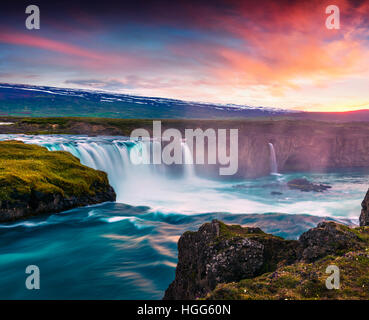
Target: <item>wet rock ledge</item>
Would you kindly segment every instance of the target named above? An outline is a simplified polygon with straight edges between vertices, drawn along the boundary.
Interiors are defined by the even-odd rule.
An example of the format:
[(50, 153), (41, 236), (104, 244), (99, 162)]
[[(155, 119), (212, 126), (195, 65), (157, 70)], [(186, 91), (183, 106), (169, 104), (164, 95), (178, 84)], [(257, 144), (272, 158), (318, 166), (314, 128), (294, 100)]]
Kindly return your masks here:
[(58, 212), (78, 207), (109, 201), (115, 201), (116, 195), (113, 189), (109, 184), (106, 173), (86, 167), (80, 163), (79, 159), (67, 152), (61, 151), (52, 152), (43, 147), (27, 144), (17, 141), (2, 141), (0, 145), (0, 222), (12, 221), (34, 215)]
[[(315, 227), (302, 234), (298, 240), (288, 240), (265, 233), (261, 229), (244, 227), (237, 225), (227, 225), (220, 221), (214, 220), (201, 226), (197, 232), (185, 232), (178, 241), (178, 262), (175, 279), (166, 290), (164, 299), (195, 299), (199, 298), (216, 299), (369, 299), (369, 227), (363, 227), (353, 228), (333, 222), (322, 222)], [(327, 265), (336, 264), (340, 269), (342, 276), (342, 290), (328, 290), (325, 285), (325, 280), (329, 275), (325, 273)]]

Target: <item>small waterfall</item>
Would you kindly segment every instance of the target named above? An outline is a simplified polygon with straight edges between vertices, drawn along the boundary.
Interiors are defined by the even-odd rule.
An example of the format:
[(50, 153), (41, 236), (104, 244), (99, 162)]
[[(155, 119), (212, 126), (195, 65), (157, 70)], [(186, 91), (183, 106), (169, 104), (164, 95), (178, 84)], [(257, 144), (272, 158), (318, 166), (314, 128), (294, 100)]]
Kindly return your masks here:
[(272, 143), (268, 143), (270, 152), (270, 173), (273, 174), (277, 174), (278, 172), (278, 168), (277, 164), (275, 151), (274, 147)]
[(184, 168), (184, 175), (187, 179), (189, 178), (193, 178), (195, 175), (195, 173), (193, 161), (193, 156), (190, 149), (187, 144), (188, 143), (182, 142), (182, 149)]

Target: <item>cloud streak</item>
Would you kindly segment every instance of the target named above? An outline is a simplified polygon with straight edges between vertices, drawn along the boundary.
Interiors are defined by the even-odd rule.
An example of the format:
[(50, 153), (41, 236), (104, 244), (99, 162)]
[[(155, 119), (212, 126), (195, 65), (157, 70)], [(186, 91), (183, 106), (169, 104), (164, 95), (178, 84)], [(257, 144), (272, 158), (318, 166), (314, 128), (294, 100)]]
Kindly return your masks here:
[(27, 46), (42, 49), (79, 57), (99, 60), (105, 57), (89, 51), (80, 47), (59, 41), (52, 40), (37, 36), (13, 32), (4, 33), (0, 34), (0, 42), (8, 44), (23, 46)]

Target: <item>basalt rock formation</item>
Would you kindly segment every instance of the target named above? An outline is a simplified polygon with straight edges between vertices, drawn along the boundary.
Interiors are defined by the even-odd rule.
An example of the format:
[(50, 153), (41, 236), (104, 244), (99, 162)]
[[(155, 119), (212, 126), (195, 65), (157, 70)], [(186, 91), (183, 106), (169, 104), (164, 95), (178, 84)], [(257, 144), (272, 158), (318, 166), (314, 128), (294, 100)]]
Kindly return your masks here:
[(12, 221), (31, 216), (48, 213), (55, 213), (68, 210), (74, 208), (111, 201), (115, 201), (116, 195), (112, 187), (104, 184), (95, 183), (91, 186), (92, 190), (101, 190), (96, 192), (93, 194), (77, 195), (57, 193), (39, 192), (32, 189), (31, 193), (23, 194), (13, 193), (13, 200), (0, 200), (0, 222)]
[(345, 252), (359, 248), (361, 244), (359, 236), (351, 229), (343, 225), (333, 222), (321, 222), (316, 227), (309, 230), (302, 234), (299, 239), (299, 243), (302, 249), (299, 255), (299, 260), (307, 262), (312, 262), (331, 254), (333, 255), (341, 252)]
[(313, 191), (316, 192), (322, 192), (330, 188), (331, 188), (331, 186), (322, 184), (316, 184), (311, 182), (306, 179), (300, 178), (301, 179), (296, 179), (290, 180), (287, 184), (287, 186), (291, 189), (296, 189), (305, 192)]
[(116, 195), (113, 189), (109, 184), (106, 173), (86, 167), (80, 163), (79, 159), (67, 152), (52, 152), (43, 147), (25, 144), (17, 141), (2, 141), (0, 145), (0, 222), (11, 221), (34, 215), (64, 211), (72, 208), (110, 201), (115, 201)]
[[(367, 267), (369, 263), (369, 227), (353, 228), (334, 222), (324, 222), (302, 234), (298, 240), (287, 240), (265, 233), (260, 228), (250, 228), (237, 225), (227, 225), (218, 220), (214, 220), (201, 226), (197, 232), (185, 232), (178, 241), (178, 262), (175, 279), (166, 290), (164, 299), (193, 299), (206, 297), (210, 299), (271, 299), (290, 298), (300, 299), (321, 297), (330, 298), (338, 298), (324, 287), (325, 268), (330, 262), (350, 269), (351, 274), (345, 276), (351, 281), (347, 286), (347, 294), (357, 298), (369, 298), (369, 291), (365, 287), (369, 282), (369, 273)], [(358, 282), (354, 279), (361, 272)], [(351, 265), (347, 266), (348, 261), (352, 261)], [(253, 286), (253, 281), (258, 284)]]
[(291, 240), (287, 240), (267, 234), (258, 228), (243, 228), (237, 225), (228, 226), (216, 219), (201, 226), (198, 232), (185, 232), (178, 241), (178, 261), (175, 280), (166, 291), (164, 299), (192, 299), (203, 296), (214, 288), (219, 283), (237, 281), (243, 278), (250, 278), (275, 268), (278, 262), (284, 260), (295, 260), (296, 243)]
[(361, 206), (362, 206), (361, 214), (359, 219), (360, 223), (360, 226), (369, 226), (369, 190), (368, 190), (363, 201), (362, 202)]

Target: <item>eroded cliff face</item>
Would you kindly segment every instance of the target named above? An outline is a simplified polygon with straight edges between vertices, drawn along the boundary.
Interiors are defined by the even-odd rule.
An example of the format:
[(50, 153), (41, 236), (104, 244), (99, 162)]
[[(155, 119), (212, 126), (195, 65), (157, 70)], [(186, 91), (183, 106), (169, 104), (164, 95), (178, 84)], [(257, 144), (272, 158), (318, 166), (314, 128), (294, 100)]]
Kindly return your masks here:
[[(362, 125), (350, 124), (312, 122), (300, 122), (294, 123), (291, 121), (276, 121), (260, 127), (256, 126), (244, 127), (240, 130), (240, 144), (241, 148), (239, 163), (239, 171), (242, 176), (251, 177), (267, 174), (270, 172), (270, 163), (268, 160), (270, 156), (270, 151), (268, 147), (268, 142), (273, 144), (275, 151), (279, 172), (310, 171), (323, 170), (342, 168), (369, 168), (369, 130)], [(242, 141), (247, 141), (254, 136), (256, 144), (248, 143)]]
[[(267, 175), (271, 172), (270, 158), (272, 154), (268, 144), (273, 143), (279, 172), (314, 171), (320, 171), (344, 168), (369, 168), (369, 127), (364, 123), (335, 123), (329, 122), (280, 120), (270, 121), (246, 121), (203, 122), (199, 125), (193, 124), (192, 127), (205, 129), (212, 128), (216, 130), (220, 128), (233, 129), (238, 129), (238, 170), (234, 177), (251, 178)], [(196, 165), (196, 170), (199, 174), (219, 176), (218, 171), (218, 165)], [(227, 144), (227, 151), (229, 155), (229, 138)], [(163, 130), (167, 127), (166, 123)]]
[(49, 151), (43, 147), (16, 141), (0, 141), (0, 222), (12, 221), (34, 215), (59, 212), (78, 207), (109, 201), (115, 201), (116, 197), (115, 191), (109, 184), (107, 173), (82, 165), (78, 159), (68, 152), (60, 151)]
[(361, 205), (362, 207), (360, 218), (359, 217), (360, 226), (369, 226), (369, 190), (368, 190), (363, 200)]
[(30, 194), (13, 194), (14, 199), (10, 201), (0, 199), (0, 222), (4, 222), (13, 221), (37, 215), (55, 213), (79, 207), (106, 202), (115, 201), (116, 199), (116, 195), (114, 190), (109, 184), (99, 184), (97, 183), (92, 186), (98, 190), (92, 195), (87, 194), (83, 195), (67, 195), (59, 193), (40, 192), (32, 190)]

